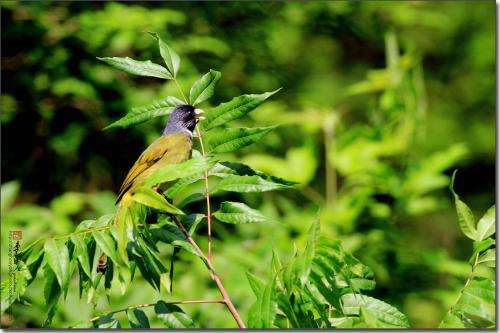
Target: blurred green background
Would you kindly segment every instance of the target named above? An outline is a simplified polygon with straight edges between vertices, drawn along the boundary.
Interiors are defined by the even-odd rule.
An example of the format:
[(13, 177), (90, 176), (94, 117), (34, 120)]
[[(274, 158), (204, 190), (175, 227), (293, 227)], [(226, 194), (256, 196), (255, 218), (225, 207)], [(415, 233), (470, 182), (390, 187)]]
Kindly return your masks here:
[[(8, 230), (22, 229), (24, 246), (38, 237), (70, 233), (79, 221), (112, 212), (117, 188), (141, 151), (159, 135), (166, 119), (157, 119), (132, 128), (102, 131), (103, 127), (125, 114), (130, 108), (178, 93), (173, 82), (131, 76), (96, 61), (96, 56), (125, 56), (162, 63), (155, 41), (145, 31), (158, 31), (182, 57), (179, 81), (186, 92), (192, 83), (211, 68), (222, 72), (222, 78), (207, 108), (241, 94), (283, 89), (239, 124), (264, 126), (282, 124), (278, 130), (240, 154), (225, 157), (300, 183), (296, 190), (242, 196), (241, 200), (279, 222), (267, 225), (215, 226), (214, 263), (244, 320), (254, 298), (245, 276), (245, 270), (266, 278), (273, 248), (285, 259), (292, 255), (295, 242), (302, 249), (307, 230), (320, 207), (323, 236), (341, 239), (345, 247), (374, 270), (377, 287), (372, 295), (398, 307), (415, 327), (436, 327), (455, 298), (469, 271), (468, 259), (472, 245), (460, 232), (448, 186), (450, 173), (459, 169), (455, 189), (479, 218), (495, 200), (495, 2), (312, 2), (304, 3), (200, 2), (137, 3), (85, 2), (27, 2), (3, 1), (2, 5), (2, 92), (1, 96), (2, 156), (2, 280), (6, 273)], [(182, 253), (175, 271), (173, 295), (159, 294), (138, 276), (135, 285), (123, 295), (114, 287), (109, 301), (102, 295), (95, 310), (72, 291), (53, 321), (53, 327), (66, 327), (100, 312), (158, 300), (217, 298), (218, 294), (202, 264)], [(13, 306), (13, 314), (2, 316), (2, 326), (40, 327), (44, 320), (43, 282), (34, 281), (26, 296), (32, 305)], [(182, 308), (202, 327), (235, 327), (233, 320), (223, 305), (186, 305)], [(197, 238), (205, 247), (202, 227)]]

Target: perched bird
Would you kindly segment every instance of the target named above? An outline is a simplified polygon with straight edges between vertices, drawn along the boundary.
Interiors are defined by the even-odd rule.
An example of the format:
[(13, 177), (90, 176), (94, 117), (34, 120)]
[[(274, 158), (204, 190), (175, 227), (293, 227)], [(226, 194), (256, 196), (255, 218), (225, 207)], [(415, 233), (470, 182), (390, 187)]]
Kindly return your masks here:
[[(141, 154), (128, 173), (119, 191), (118, 198), (116, 202), (119, 206), (118, 211), (124, 203), (124, 197), (129, 197), (138, 188), (142, 181), (146, 179), (156, 171), (168, 165), (183, 162), (190, 158), (192, 147), (193, 130), (201, 117), (197, 118), (203, 111), (190, 105), (179, 105), (172, 111), (162, 135), (157, 139)], [(104, 273), (106, 269), (107, 258), (105, 254), (102, 254), (96, 271)], [(118, 223), (117, 218), (114, 223)], [(118, 218), (119, 213), (115, 214)]]
[(169, 118), (161, 137), (155, 140), (140, 156), (128, 173), (120, 189), (117, 204), (127, 192), (132, 193), (141, 183), (145, 179), (159, 169), (170, 164), (180, 163), (188, 159), (191, 154), (193, 131), (198, 121), (195, 117), (204, 111), (197, 109), (189, 105), (180, 105), (173, 110)]

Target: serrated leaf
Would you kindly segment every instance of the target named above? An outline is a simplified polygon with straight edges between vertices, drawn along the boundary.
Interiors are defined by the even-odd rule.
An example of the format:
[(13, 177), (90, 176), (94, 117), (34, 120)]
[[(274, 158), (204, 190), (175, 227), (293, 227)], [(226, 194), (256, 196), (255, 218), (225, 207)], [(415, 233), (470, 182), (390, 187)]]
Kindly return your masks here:
[(317, 243), (319, 239), (320, 231), (320, 227), (319, 216), (316, 217), (311, 226), (308, 233), (307, 243), (304, 255), (303, 256), (303, 266), (301, 267), (301, 271), (299, 275), (301, 285), (304, 285), (307, 281), (312, 264), (315, 252), (315, 248)]
[(47, 315), (47, 318), (45, 322), (44, 327), (50, 324), (53, 317), (57, 308), (57, 304), (59, 299), (61, 295), (61, 289), (56, 277), (56, 276), (50, 266), (51, 265), (44, 265), (44, 289), (45, 307)]
[(206, 149), (208, 153), (222, 153), (235, 151), (240, 149), (260, 140), (264, 136), (277, 127), (278, 126), (270, 126), (272, 127), (254, 128), (232, 128), (208, 131), (204, 136), (206, 145)]
[(172, 304), (167, 304), (166, 302), (160, 300), (156, 304), (154, 308), (156, 315), (162, 320), (165, 325), (165, 328), (194, 328), (194, 323), (191, 318), (185, 314), (181, 308), (176, 305)]
[(97, 231), (96, 229), (92, 229), (92, 234), (98, 247), (112, 260), (117, 264), (119, 264), (119, 259), (116, 251), (115, 244), (112, 237), (105, 231)]
[(214, 212), (213, 215), (215, 218), (222, 222), (236, 224), (263, 222), (270, 221), (258, 211), (251, 208), (242, 203), (234, 202), (222, 202), (218, 211)]
[(219, 182), (214, 190), (221, 190), (233, 192), (239, 192), (243, 193), (254, 192), (262, 192), (275, 190), (279, 190), (289, 188), (289, 186), (278, 183), (268, 180), (266, 180), (258, 176), (244, 176), (230, 175)]
[(17, 300), (20, 300), (20, 297), (24, 294), (29, 281), (33, 278), (25, 264), (21, 261), (19, 261), (13, 274), (8, 276), (9, 277), (1, 282), (1, 314), (3, 315), (8, 308)]
[(487, 238), (495, 233), (495, 227), (496, 229), (495, 220), (495, 205), (493, 205), (484, 215), (479, 221), (477, 225), (477, 235), (476, 237), (478, 241), (481, 241)]
[(68, 289), (70, 277), (70, 265), (69, 254), (68, 249), (64, 242), (60, 241), (55, 241), (54, 239), (50, 239), (45, 242), (44, 247), (45, 255), (48, 263), (55, 275), (59, 284), (59, 285), (66, 295)]
[(148, 32), (151, 36), (157, 40), (159, 45), (160, 53), (166, 65), (169, 72), (174, 79), (176, 78), (180, 65), (180, 57), (162, 40), (156, 32)]
[(165, 79), (171, 79), (173, 78), (167, 69), (159, 65), (154, 63), (149, 60), (145, 61), (139, 61), (132, 59), (128, 57), (123, 58), (119, 57), (97, 57), (97, 59), (103, 61), (116, 68), (124, 71), (131, 74), (143, 76), (153, 77)]
[(127, 316), (131, 326), (131, 328), (150, 328), (150, 324), (148, 319), (146, 315), (142, 310), (136, 308), (132, 310), (128, 309), (127, 312)]
[(87, 245), (85, 241), (83, 236), (76, 234), (71, 234), (70, 237), (71, 240), (75, 246), (74, 255), (76, 255), (77, 259), (80, 263), (82, 268), (87, 276), (90, 278), (92, 277), (91, 268), (91, 267), (88, 254)]
[(220, 79), (222, 74), (218, 71), (210, 70), (207, 74), (203, 75), (199, 80), (194, 83), (190, 90), (190, 103), (194, 106), (208, 99), (213, 95), (215, 87)]
[(454, 196), (455, 200), (456, 211), (458, 216), (459, 221), (459, 225), (464, 235), (473, 240), (477, 240), (476, 238), (475, 219), (473, 214), (469, 207), (465, 203), (460, 200), (458, 195), (455, 192), (453, 188), (456, 174), (456, 170), (453, 174), (450, 185), (450, 190)]
[(281, 88), (272, 92), (268, 92), (261, 94), (256, 94), (244, 95), (234, 98), (230, 101), (219, 105), (218, 106), (207, 111), (207, 118), (199, 124), (205, 130), (207, 130), (222, 125), (245, 115), (252, 111), (265, 101), (268, 98), (280, 90)]
[(374, 318), (377, 322), (377, 327), (384, 328), (409, 328), (408, 318), (394, 307), (380, 300), (367, 296), (359, 294), (351, 294), (342, 295), (343, 312), (347, 315), (360, 315), (360, 307), (362, 307), (369, 311), (372, 321)]

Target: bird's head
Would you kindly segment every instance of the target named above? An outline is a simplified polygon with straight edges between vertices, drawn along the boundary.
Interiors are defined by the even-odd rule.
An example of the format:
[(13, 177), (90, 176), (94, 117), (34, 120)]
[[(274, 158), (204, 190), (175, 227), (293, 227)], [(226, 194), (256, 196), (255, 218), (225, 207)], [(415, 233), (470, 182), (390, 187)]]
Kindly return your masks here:
[(200, 109), (196, 109), (190, 105), (178, 105), (172, 112), (169, 118), (166, 126), (162, 134), (165, 135), (180, 132), (188, 132), (192, 137), (192, 133), (198, 121), (197, 116), (204, 112)]

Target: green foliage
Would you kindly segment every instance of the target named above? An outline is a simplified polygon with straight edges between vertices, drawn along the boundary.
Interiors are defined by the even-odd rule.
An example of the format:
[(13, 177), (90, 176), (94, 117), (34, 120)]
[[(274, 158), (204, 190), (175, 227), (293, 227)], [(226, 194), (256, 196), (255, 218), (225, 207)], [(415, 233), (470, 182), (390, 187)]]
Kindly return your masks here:
[(456, 172), (454, 172), (450, 186), (450, 190), (455, 198), (456, 210), (462, 232), (468, 237), (474, 239), (473, 254), (469, 262), (472, 266), (472, 270), (456, 301), (449, 309), (439, 326), (441, 328), (494, 328), (496, 324), (495, 295), (495, 280), (478, 276), (478, 268), (481, 264), (493, 269), (496, 265), (496, 248), (490, 248), (495, 244), (495, 240), (488, 237), (495, 233), (495, 206), (491, 207), (483, 216), (479, 221), (476, 228), (474, 218), (470, 212), (470, 208), (463, 202), (459, 200), (458, 196), (453, 189)]
[(277, 257), (273, 256), (270, 281), (266, 283), (259, 280), (252, 274), (246, 274), (257, 298), (249, 313), (249, 325), (254, 328), (271, 327), (288, 328), (409, 328), (408, 318), (394, 307), (378, 299), (361, 294), (361, 290), (371, 290), (375, 288), (372, 271), (349, 253), (345, 251), (338, 241), (320, 240), (319, 227), (319, 219), (315, 220), (310, 229), (306, 248), (302, 254), (297, 254), (286, 264), (282, 266), (278, 261)]

